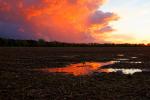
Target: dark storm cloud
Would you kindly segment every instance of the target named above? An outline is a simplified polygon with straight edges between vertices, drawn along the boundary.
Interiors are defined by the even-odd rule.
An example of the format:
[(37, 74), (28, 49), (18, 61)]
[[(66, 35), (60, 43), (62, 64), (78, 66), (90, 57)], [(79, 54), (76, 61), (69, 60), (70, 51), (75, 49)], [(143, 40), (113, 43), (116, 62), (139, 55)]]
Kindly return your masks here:
[(104, 0), (0, 0), (0, 36), (11, 38), (32, 39), (37, 39), (42, 38), (48, 40), (53, 40), (69, 42), (89, 42), (96, 41), (94, 35), (95, 37), (94, 32), (100, 30), (102, 33), (102, 31), (109, 32), (112, 28), (108, 25), (110, 21), (116, 20), (118, 18), (115, 14), (107, 12), (97, 11), (98, 8), (103, 4)]

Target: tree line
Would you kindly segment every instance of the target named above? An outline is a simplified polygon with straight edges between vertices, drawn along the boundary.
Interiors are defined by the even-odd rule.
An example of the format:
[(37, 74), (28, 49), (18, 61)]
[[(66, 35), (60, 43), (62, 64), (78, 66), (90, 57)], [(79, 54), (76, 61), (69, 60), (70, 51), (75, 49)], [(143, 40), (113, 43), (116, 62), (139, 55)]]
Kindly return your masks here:
[(144, 45), (146, 44), (132, 44), (126, 43), (122, 44), (108, 43), (101, 44), (97, 43), (69, 43), (54, 41), (50, 42), (43, 40), (45, 39), (33, 40), (20, 40), (10, 39), (0, 38), (0, 47), (150, 47), (150, 44)]

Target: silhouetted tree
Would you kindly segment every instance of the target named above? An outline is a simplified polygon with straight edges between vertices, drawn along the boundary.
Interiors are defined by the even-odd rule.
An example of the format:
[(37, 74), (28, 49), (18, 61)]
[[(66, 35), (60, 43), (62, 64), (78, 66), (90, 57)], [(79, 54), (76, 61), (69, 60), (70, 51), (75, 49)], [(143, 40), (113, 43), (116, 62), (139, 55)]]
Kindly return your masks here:
[(46, 41), (43, 39), (39, 39), (38, 42), (38, 46), (46, 46)]
[(43, 39), (39, 39), (38, 41), (32, 40), (20, 40), (8, 39), (0, 38), (0, 45), (1, 47), (5, 46), (9, 46), (24, 47), (146, 47), (144, 46), (150, 47), (150, 43), (146, 45), (144, 44), (131, 44), (127, 43), (121, 44), (107, 43), (103, 44), (95, 43), (67, 43), (55, 41), (51, 42), (48, 42)]

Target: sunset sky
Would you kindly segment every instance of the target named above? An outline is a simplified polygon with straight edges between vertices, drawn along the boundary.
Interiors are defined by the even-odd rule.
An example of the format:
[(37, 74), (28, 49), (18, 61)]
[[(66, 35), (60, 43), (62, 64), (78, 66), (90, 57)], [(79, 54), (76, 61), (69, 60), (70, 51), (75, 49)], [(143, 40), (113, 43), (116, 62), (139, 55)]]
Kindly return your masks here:
[(19, 39), (44, 39), (48, 41), (76, 42), (78, 43), (82, 42), (89, 43), (87, 42), (110, 43), (146, 43), (150, 42), (150, 0), (0, 0), (0, 37)]
[[(115, 42), (119, 41), (122, 42), (128, 42), (135, 43), (139, 42), (146, 43), (150, 42), (150, 8), (150, 0), (108, 0), (102, 8), (103, 11), (109, 11), (114, 12), (118, 14), (120, 18), (118, 21), (111, 23), (111, 26), (117, 30), (113, 32), (110, 35), (109, 40)], [(119, 37), (120, 38), (115, 38), (115, 37)]]

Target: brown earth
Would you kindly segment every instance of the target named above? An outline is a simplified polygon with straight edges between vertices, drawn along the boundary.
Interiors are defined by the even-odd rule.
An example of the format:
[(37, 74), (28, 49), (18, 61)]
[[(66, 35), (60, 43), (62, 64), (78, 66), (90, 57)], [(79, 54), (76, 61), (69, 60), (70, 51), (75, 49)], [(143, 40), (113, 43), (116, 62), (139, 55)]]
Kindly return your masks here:
[[(0, 48), (0, 100), (150, 100), (150, 73), (148, 72), (141, 73), (137, 73), (133, 75), (125, 75), (118, 73), (112, 73), (108, 74), (104, 73), (98, 74), (94, 74), (90, 76), (82, 76), (76, 77), (72, 75), (68, 75), (57, 73), (45, 73), (34, 71), (32, 70), (34, 69), (52, 67), (62, 67), (68, 64), (73, 63), (77, 63), (87, 61), (107, 61), (114, 60), (120, 58), (130, 58), (130, 61), (141, 61), (144, 63), (138, 64), (120, 63), (115, 65), (105, 66), (105, 67), (128, 68), (145, 68), (150, 69), (150, 48), (148, 47), (98, 47), (93, 48), (87, 47), (67, 47), (45, 48), (13, 48), (7, 47), (5, 48)], [(116, 56), (120, 54), (124, 54), (124, 57)], [(135, 59), (131, 59), (131, 57), (138, 57)]]

